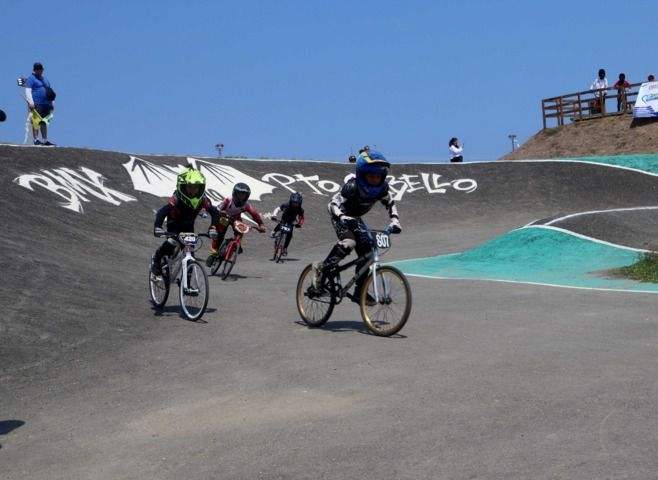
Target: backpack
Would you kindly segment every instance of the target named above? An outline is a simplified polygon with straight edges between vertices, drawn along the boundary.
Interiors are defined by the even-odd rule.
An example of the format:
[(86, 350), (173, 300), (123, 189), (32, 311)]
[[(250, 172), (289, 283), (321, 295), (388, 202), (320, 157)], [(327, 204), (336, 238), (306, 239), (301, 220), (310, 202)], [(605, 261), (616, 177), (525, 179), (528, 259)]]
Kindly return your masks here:
[(48, 100), (49, 101), (54, 101), (56, 97), (56, 93), (55, 92), (51, 87), (47, 86), (44, 85), (44, 86), (46, 90), (46, 97)]

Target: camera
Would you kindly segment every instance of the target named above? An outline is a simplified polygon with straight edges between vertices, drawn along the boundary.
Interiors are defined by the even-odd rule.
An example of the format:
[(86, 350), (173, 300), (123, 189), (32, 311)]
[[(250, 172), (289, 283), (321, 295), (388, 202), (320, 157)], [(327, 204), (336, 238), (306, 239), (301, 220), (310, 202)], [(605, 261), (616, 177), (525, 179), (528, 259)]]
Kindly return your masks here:
[(21, 87), (24, 87), (26, 82), (26, 78), (24, 77), (19, 77), (17, 80), (17, 85)]

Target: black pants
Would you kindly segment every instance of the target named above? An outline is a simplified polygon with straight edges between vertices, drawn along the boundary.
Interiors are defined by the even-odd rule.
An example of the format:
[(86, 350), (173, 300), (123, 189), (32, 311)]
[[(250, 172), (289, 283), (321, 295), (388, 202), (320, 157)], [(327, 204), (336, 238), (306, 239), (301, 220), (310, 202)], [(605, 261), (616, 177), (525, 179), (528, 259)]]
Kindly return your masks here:
[(456, 156), (450, 159), (451, 163), (463, 162), (463, 158), (460, 154), (459, 156)]
[[(332, 224), (339, 240), (333, 247), (324, 261), (323, 269), (325, 273), (330, 269), (334, 267), (351, 252), (354, 248), (359, 258), (355, 267), (355, 271), (362, 267), (366, 262), (365, 255), (370, 252), (370, 244), (368, 238), (358, 230), (349, 227), (337, 219), (332, 218)], [(355, 295), (358, 295), (365, 280), (365, 276), (356, 282)]]
[[(162, 243), (162, 244), (155, 252), (152, 257), (154, 262), (159, 265), (163, 257), (172, 255), (175, 251), (177, 246), (179, 245), (177, 240), (173, 238), (169, 238)], [(171, 222), (167, 222), (167, 232), (177, 235), (182, 232), (194, 232), (194, 221), (188, 222), (177, 222), (173, 221)]]

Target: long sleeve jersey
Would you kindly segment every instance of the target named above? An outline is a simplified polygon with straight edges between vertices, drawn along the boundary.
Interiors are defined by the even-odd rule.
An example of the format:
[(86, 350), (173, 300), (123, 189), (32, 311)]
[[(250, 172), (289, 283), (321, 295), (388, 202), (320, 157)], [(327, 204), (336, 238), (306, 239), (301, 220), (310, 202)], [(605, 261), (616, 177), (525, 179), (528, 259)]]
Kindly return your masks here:
[(360, 217), (369, 212), (375, 203), (380, 202), (385, 206), (391, 219), (399, 220), (397, 207), (389, 192), (388, 183), (376, 197), (370, 197), (362, 193), (358, 186), (355, 177), (345, 183), (339, 192), (334, 195), (328, 206), (329, 211), (333, 218), (338, 220), (342, 214), (352, 217)]
[(219, 207), (219, 214), (222, 216), (226, 216), (231, 219), (242, 221), (241, 213), (246, 212), (259, 226), (264, 224), (261, 216), (253, 207), (249, 202), (245, 202), (242, 206), (236, 206), (231, 198), (225, 198)]
[(172, 231), (175, 230), (192, 229), (196, 218), (200, 211), (204, 208), (211, 216), (211, 223), (215, 224), (219, 222), (219, 213), (216, 207), (214, 207), (209, 199), (204, 196), (198, 208), (194, 209), (179, 199), (176, 191), (170, 198), (167, 204), (160, 208), (156, 214), (154, 225), (155, 228), (162, 228), (166, 217), (168, 230)]

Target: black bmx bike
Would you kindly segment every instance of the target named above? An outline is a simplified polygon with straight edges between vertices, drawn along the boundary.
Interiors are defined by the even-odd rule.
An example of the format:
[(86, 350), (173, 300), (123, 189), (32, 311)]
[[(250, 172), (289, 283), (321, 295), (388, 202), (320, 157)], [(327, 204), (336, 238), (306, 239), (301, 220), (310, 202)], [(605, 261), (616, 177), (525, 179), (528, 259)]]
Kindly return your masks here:
[[(361, 222), (358, 227), (358, 232), (366, 237), (370, 244), (371, 251), (363, 257), (334, 267), (322, 275), (319, 285), (314, 286), (315, 269), (313, 264), (308, 265), (302, 272), (299, 278), (296, 291), (297, 308), (302, 320), (310, 327), (320, 327), (329, 320), (335, 306), (347, 297), (358, 301), (362, 318), (368, 329), (377, 336), (391, 336), (400, 331), (406, 323), (411, 312), (412, 300), (411, 290), (408, 281), (402, 272), (395, 267), (381, 264), (379, 251), (389, 249), (391, 245), (389, 230), (371, 230)], [(340, 273), (354, 266), (358, 267), (353, 277), (343, 286)], [(365, 276), (358, 299), (349, 293), (350, 288)]]
[(160, 267), (162, 274), (157, 276), (149, 271), (149, 291), (152, 304), (158, 309), (163, 308), (168, 298), (171, 283), (176, 283), (178, 287), (181, 311), (188, 320), (195, 321), (199, 320), (205, 312), (208, 303), (209, 293), (208, 275), (194, 257), (194, 252), (202, 246), (199, 237), (208, 237), (207, 233), (191, 233), (165, 234), (166, 237), (175, 239), (177, 243), (175, 252), (170, 256), (162, 256)]
[(299, 228), (302, 226), (296, 223), (294, 224), (282, 221), (279, 225), (278, 229), (274, 236), (274, 251), (272, 260), (276, 263), (283, 262), (283, 257), (285, 257), (287, 253), (286, 248), (286, 243), (288, 242), (288, 238), (292, 235), (292, 228)]

